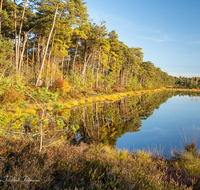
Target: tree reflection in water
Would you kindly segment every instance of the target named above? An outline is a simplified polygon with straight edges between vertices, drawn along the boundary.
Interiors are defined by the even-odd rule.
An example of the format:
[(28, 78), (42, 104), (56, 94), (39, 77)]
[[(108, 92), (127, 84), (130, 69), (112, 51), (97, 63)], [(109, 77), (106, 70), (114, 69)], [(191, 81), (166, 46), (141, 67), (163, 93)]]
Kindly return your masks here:
[(78, 124), (80, 128), (76, 137), (70, 142), (73, 144), (78, 144), (81, 142), (88, 143), (102, 143), (108, 145), (115, 146), (118, 138), (125, 134), (127, 132), (139, 132), (142, 125), (142, 120), (145, 120), (152, 115), (155, 109), (159, 109), (159, 106), (173, 96), (179, 94), (179, 92), (167, 91), (163, 91), (155, 93), (150, 93), (145, 95), (134, 97), (127, 97), (115, 102), (109, 103), (111, 102), (95, 103), (90, 105), (86, 105), (77, 107), (71, 111), (71, 116), (69, 120), (69, 125), (76, 125)]

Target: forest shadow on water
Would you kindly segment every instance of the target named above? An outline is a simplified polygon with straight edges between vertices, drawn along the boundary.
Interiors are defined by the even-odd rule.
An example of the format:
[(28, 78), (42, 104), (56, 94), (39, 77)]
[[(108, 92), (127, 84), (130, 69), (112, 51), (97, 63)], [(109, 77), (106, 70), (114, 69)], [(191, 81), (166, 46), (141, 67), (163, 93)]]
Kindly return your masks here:
[[(71, 116), (68, 125), (79, 125), (78, 135), (73, 139), (71, 140), (71, 144), (79, 144), (83, 142), (88, 144), (93, 143), (100, 143), (121, 149), (125, 148), (131, 151), (138, 149), (143, 149), (158, 152), (164, 156), (170, 157), (170, 151), (184, 146), (183, 144), (187, 134), (183, 135), (185, 115), (180, 120), (181, 125), (175, 123), (179, 121), (176, 115), (169, 109), (165, 109), (154, 119), (147, 119), (153, 116), (155, 110), (159, 111), (160, 106), (173, 96), (177, 99), (186, 97), (190, 98), (190, 103), (194, 98), (198, 99), (199, 93), (172, 91), (162, 91), (154, 93), (144, 94), (142, 96), (128, 97), (122, 99), (118, 101), (112, 102), (95, 103), (77, 107), (71, 110)], [(170, 116), (174, 114), (173, 118), (177, 121), (166, 121), (168, 115)], [(181, 135), (185, 137), (182, 142), (180, 142)], [(156, 125), (163, 126), (163, 128), (155, 127)], [(171, 106), (171, 109), (175, 111), (177, 109)], [(176, 113), (182, 114), (182, 111), (176, 111)], [(178, 106), (178, 110), (183, 108)], [(172, 143), (175, 138), (176, 143)]]

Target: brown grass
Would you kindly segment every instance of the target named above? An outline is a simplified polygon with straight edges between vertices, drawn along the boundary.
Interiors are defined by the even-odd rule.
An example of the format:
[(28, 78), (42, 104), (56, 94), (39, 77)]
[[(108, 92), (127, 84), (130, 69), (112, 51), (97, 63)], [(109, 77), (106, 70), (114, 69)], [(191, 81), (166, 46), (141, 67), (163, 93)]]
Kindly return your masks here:
[[(79, 146), (71, 146), (68, 144), (46, 148), (40, 155), (38, 149), (39, 146), (37, 142), (25, 140), (17, 140), (1, 137), (0, 152), (0, 170), (1, 168), (0, 178), (2, 181), (0, 184), (0, 189), (85, 189), (153, 189), (186, 189), (195, 183), (193, 179), (187, 176), (182, 170), (177, 172), (168, 169), (169, 165), (167, 161), (163, 159), (153, 159), (150, 154), (144, 151), (140, 152), (129, 153), (128, 151), (117, 151), (114, 149), (107, 146), (99, 145), (90, 145), (82, 144)], [(6, 181), (6, 175), (11, 179), (21, 179), (17, 182), (10, 182)], [(27, 179), (32, 180), (40, 180), (37, 182), (24, 182), (23, 177), (27, 175)], [(181, 177), (186, 180), (177, 180)]]

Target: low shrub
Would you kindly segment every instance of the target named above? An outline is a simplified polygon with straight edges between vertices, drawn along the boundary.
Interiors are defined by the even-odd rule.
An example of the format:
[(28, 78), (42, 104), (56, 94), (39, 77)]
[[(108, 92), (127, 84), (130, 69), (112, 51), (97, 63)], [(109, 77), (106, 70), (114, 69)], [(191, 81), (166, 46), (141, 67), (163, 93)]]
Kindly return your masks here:
[(64, 87), (65, 83), (65, 82), (62, 78), (58, 78), (54, 81), (54, 85), (52, 85), (56, 88), (59, 88), (60, 90)]
[[(4, 104), (11, 103), (19, 103), (20, 101), (25, 99), (25, 93), (24, 95), (25, 87), (21, 81), (22, 79), (16, 79), (16, 81), (14, 79), (7, 77), (9, 78), (4, 77), (0, 82), (1, 89), (0, 90), (0, 102)], [(17, 81), (18, 80), (18, 83)]]
[[(169, 170), (167, 162), (160, 159), (153, 159), (143, 152), (137, 153), (133, 153), (117, 151), (113, 148), (101, 145), (87, 145), (82, 143), (80, 146), (72, 146), (68, 144), (62, 144), (59, 146), (52, 146), (44, 149), (42, 153), (38, 153), (38, 141), (33, 141), (20, 139), (18, 140), (1, 137), (0, 140), (0, 167), (1, 171), (0, 176), (1, 180), (0, 187), (2, 189), (73, 189), (150, 189), (188, 189), (186, 188), (195, 184), (182, 170), (174, 169)], [(10, 179), (19, 179), (19, 182), (6, 181), (6, 175)], [(180, 184), (179, 182), (179, 177), (183, 178)], [(34, 182), (24, 180), (25, 175), (27, 180), (31, 180)]]
[(122, 87), (121, 89), (120, 85), (118, 85), (112, 84), (111, 87), (112, 88), (114, 92), (122, 92)]

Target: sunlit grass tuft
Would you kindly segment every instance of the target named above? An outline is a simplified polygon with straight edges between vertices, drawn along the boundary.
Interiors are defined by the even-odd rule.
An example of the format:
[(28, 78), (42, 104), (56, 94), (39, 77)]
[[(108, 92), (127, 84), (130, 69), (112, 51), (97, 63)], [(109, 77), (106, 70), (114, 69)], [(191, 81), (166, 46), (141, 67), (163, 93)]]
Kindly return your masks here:
[(144, 150), (137, 150), (135, 153), (136, 157), (144, 159), (149, 159), (152, 155), (152, 153), (148, 151), (148, 152)]
[(26, 112), (24, 113), (35, 115), (36, 114), (36, 110), (32, 109), (27, 109), (23, 111)]

